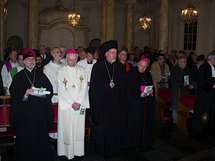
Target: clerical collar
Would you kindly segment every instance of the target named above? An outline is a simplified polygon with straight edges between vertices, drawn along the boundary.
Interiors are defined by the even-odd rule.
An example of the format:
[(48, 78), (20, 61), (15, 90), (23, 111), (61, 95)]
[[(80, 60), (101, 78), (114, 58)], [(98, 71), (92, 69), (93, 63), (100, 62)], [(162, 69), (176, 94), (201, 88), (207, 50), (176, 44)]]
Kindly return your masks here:
[(43, 60), (46, 58), (46, 54), (40, 54)]

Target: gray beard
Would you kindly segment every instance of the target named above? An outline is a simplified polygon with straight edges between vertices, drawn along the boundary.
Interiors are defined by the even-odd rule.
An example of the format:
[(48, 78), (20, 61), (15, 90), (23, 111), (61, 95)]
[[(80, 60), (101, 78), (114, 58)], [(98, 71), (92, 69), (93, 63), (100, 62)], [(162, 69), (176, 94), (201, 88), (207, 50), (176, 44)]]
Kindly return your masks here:
[(34, 69), (35, 65), (33, 66), (31, 66), (27, 67), (26, 65), (26, 68), (27, 70), (32, 71)]

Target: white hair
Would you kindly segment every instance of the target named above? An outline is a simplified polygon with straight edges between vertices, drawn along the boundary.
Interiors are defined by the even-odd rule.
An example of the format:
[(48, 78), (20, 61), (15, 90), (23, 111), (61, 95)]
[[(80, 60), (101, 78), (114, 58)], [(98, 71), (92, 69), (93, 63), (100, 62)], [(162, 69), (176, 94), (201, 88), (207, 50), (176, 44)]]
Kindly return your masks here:
[(67, 59), (69, 55), (76, 55), (76, 56), (78, 60), (78, 54), (66, 54), (66, 59)]

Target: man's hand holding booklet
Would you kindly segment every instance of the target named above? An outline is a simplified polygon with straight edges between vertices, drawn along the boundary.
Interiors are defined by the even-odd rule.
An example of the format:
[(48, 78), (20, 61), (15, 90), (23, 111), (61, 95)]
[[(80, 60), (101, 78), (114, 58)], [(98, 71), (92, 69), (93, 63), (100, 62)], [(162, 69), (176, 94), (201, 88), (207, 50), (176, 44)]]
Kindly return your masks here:
[(147, 96), (151, 94), (153, 93), (151, 92), (153, 88), (153, 85), (147, 86), (142, 85), (140, 89), (143, 94), (144, 92)]

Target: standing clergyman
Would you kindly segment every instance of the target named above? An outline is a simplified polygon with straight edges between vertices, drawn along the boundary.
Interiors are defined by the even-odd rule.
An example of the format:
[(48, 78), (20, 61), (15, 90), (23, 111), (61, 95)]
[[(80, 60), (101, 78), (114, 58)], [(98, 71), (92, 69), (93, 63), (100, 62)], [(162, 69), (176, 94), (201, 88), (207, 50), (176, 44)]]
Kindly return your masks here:
[(87, 81), (87, 74), (85, 70), (77, 64), (78, 54), (76, 50), (68, 50), (66, 58), (67, 61), (67, 65), (61, 68), (58, 73), (58, 97), (59, 101), (58, 126), (58, 156), (65, 156), (69, 159), (73, 159), (75, 155), (80, 157), (84, 155), (84, 146), (85, 124), (85, 112), (86, 108), (89, 108), (88, 90)]
[(125, 112), (126, 114), (125, 97), (126, 93), (125, 86), (125, 70), (119, 62), (116, 62), (117, 54), (117, 41), (113, 40), (109, 40), (111, 41), (104, 42), (101, 47), (101, 61), (97, 62), (93, 67), (91, 76), (89, 94), (90, 92), (90, 106), (92, 110), (93, 133), (96, 152), (104, 157), (109, 157), (118, 154), (123, 144), (123, 140), (125, 127)]
[(11, 100), (10, 101), (11, 105), (10, 112), (10, 118), (11, 124), (15, 129), (16, 140), (15, 145), (15, 161), (52, 161), (53, 158), (50, 146), (48, 134), (48, 130), (50, 126), (53, 122), (53, 113), (51, 100), (52, 94), (52, 86), (46, 75), (36, 69), (35, 64), (35, 59), (36, 55), (33, 49), (27, 48), (23, 50), (23, 56), (24, 60), (25, 68), (19, 72), (15, 75), (10, 87)]

